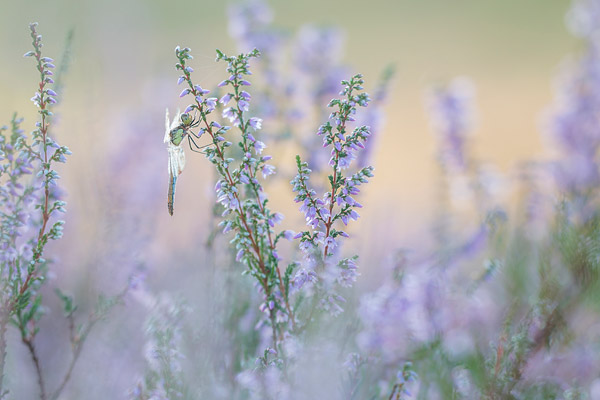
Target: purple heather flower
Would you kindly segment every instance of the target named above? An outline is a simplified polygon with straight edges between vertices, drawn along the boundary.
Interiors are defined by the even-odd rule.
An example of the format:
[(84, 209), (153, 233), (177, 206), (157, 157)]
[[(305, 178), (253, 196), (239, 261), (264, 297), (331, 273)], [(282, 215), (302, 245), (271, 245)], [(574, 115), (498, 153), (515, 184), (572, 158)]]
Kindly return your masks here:
[(561, 153), (561, 159), (554, 163), (554, 172), (560, 189), (584, 197), (586, 192), (600, 183), (600, 177), (596, 155), (600, 146), (600, 134), (597, 128), (598, 122), (598, 114), (596, 110), (600, 107), (600, 46), (594, 42), (590, 42), (584, 55), (572, 69), (565, 72), (562, 80), (558, 99), (550, 117), (550, 131), (553, 137), (560, 147)]
[(240, 182), (244, 183), (245, 184), (250, 184), (250, 181), (248, 177), (245, 173), (241, 173), (240, 176)]
[(236, 254), (236, 258), (235, 258), (237, 262), (240, 262), (244, 254), (244, 249), (240, 249)]
[(217, 202), (221, 203), (221, 204), (224, 208), (229, 210), (236, 209), (239, 205), (239, 203), (235, 196), (231, 193), (223, 193), (217, 198)]
[(266, 147), (266, 145), (262, 142), (257, 140), (256, 142), (255, 140), (253, 145), (256, 153), (257, 154), (261, 154), (262, 152)]
[(189, 94), (190, 93), (190, 89), (188, 88), (184, 88), (186, 89), (183, 89), (179, 96), (181, 98)]
[(433, 127), (440, 140), (440, 153), (441, 161), (445, 167), (455, 170), (463, 170), (467, 164), (465, 149), (467, 136), (472, 126), (472, 106), (474, 94), (474, 87), (471, 81), (465, 78), (456, 78), (445, 87), (438, 88), (429, 94), (429, 108)]
[(197, 93), (201, 96), (203, 96), (211, 92), (210, 91), (210, 90), (203, 89), (202, 87), (198, 85), (194, 85), (194, 88)]
[(249, 102), (245, 100), (239, 100), (238, 105), (241, 111), (247, 112), (249, 109)]
[(219, 101), (224, 106), (228, 104), (232, 97), (232, 94), (230, 93), (228, 93), (223, 96), (222, 97)]
[(329, 249), (333, 249), (337, 247), (337, 242), (333, 237), (329, 236), (330, 237), (325, 238), (323, 245), (329, 247)]
[(258, 130), (262, 128), (262, 120), (263, 119), (254, 117), (249, 119), (249, 124), (254, 130)]
[(222, 232), (224, 235), (233, 229), (233, 224), (229, 221), (228, 221), (224, 224), (224, 228)]
[(205, 101), (205, 103), (209, 112), (213, 112), (216, 107), (217, 103), (217, 98), (211, 97), (212, 98), (207, 98)]
[(224, 109), (222, 114), (223, 118), (225, 118), (229, 119), (230, 122), (234, 122), (237, 118), (238, 117), (236, 112), (234, 108), (233, 107), (229, 107)]
[(276, 223), (277, 224), (281, 223), (284, 217), (281, 213), (274, 213), (268, 221), (269, 225), (272, 227), (274, 227)]
[(267, 164), (264, 164), (262, 167), (262, 172), (263, 178), (267, 178), (266, 177), (275, 173), (275, 167), (271, 165)]
[(336, 280), (340, 286), (345, 287), (352, 287), (360, 273), (358, 273), (356, 263), (351, 259), (344, 259), (338, 265), (339, 270), (340, 268), (339, 274)]
[[(338, 166), (340, 169), (344, 169), (348, 168), (351, 164), (351, 163), (356, 157), (354, 153), (348, 150), (345, 154), (345, 155), (340, 154), (340, 156), (338, 159)], [(333, 158), (330, 162), (330, 163), (333, 167)]]
[[(320, 28), (308, 25), (301, 28), (297, 36), (295, 55), (295, 64), (302, 72), (308, 76), (316, 76), (323, 75), (323, 66), (335, 66), (339, 65), (344, 41), (343, 34), (339, 29), (333, 28)], [(335, 85), (339, 85), (339, 78)]]
[(242, 98), (244, 100), (249, 101), (251, 99), (251, 95), (247, 92), (245, 91), (241, 91), (240, 94), (240, 98)]
[(318, 280), (317, 274), (314, 271), (301, 268), (295, 275), (292, 279), (292, 284), (294, 289), (298, 290), (302, 288), (306, 283), (313, 284), (317, 282)]

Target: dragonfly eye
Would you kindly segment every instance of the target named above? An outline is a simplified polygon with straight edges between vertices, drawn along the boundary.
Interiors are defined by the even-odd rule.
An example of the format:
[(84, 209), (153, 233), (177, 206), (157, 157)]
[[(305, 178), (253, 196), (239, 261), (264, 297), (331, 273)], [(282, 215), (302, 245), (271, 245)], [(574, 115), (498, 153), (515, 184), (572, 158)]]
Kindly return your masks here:
[(183, 113), (180, 118), (183, 125), (189, 125), (192, 123), (192, 119), (190, 115), (187, 113)]

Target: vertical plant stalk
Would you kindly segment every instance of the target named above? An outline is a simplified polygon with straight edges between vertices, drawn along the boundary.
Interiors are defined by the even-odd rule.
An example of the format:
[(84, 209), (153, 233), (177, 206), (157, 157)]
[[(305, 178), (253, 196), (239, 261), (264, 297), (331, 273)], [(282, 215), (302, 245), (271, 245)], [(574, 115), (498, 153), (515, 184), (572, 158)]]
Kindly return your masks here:
[[(32, 239), (34, 245), (32, 257), (27, 263), (27, 272), (24, 280), (20, 275), (16, 277), (14, 282), (15, 292), (7, 308), (8, 317), (16, 316), (15, 321), (21, 333), (21, 339), (29, 351), (36, 370), (41, 400), (47, 400), (47, 394), (39, 358), (33, 341), (39, 329), (35, 325), (40, 313), (41, 297), (31, 292), (32, 284), (39, 279), (39, 266), (46, 262), (42, 257), (45, 246), (49, 239), (57, 239), (62, 236), (62, 229), (63, 221), (57, 221), (47, 233), (48, 224), (51, 214), (55, 211), (64, 211), (64, 202), (56, 201), (50, 207), (50, 185), (58, 179), (58, 175), (51, 168), (51, 161), (62, 162), (66, 161), (64, 155), (71, 153), (66, 147), (57, 145), (48, 135), (49, 125), (49, 118), (53, 115), (48, 106), (56, 103), (55, 97), (57, 93), (45, 86), (54, 83), (52, 77), (53, 59), (41, 56), (42, 38), (36, 31), (37, 23), (31, 23), (30, 28), (34, 50), (26, 53), (25, 57), (35, 57), (40, 77), (38, 88), (32, 100), (39, 110), (40, 120), (36, 123), (37, 129), (32, 132), (33, 144), (29, 145), (23, 140), (23, 146), (33, 158), (38, 160), (41, 164), (38, 176), (42, 178), (43, 186), (43, 194), (37, 207), (41, 209), (41, 219), (37, 239)], [(54, 147), (55, 151), (51, 155), (49, 147)]]
[(36, 267), (43, 253), (43, 250), (48, 240), (46, 229), (50, 217), (49, 204), (49, 186), (51, 178), (49, 175), (50, 169), (47, 138), (49, 126), (47, 119), (49, 116), (48, 104), (55, 101), (49, 96), (55, 92), (45, 88), (46, 84), (52, 82), (51, 78), (48, 80), (47, 76), (53, 73), (48, 69), (54, 67), (49, 59), (43, 59), (41, 52), (41, 36), (37, 34), (36, 29), (37, 23), (30, 24), (32, 43), (35, 49), (33, 55), (37, 62), (37, 68), (40, 73), (41, 79), (39, 85), (39, 89), (36, 95), (40, 111), (41, 119), (39, 125), (39, 131), (41, 136), (42, 150), (43, 155), (39, 156), (44, 174), (44, 196), (42, 202), (42, 224), (39, 230), (36, 246), (33, 253), (33, 258), (28, 270), (26, 278), (19, 291), (19, 297), (23, 296), (28, 289), (37, 271)]
[[(236, 189), (232, 195), (236, 203), (234, 210), (241, 224), (242, 232), (248, 239), (260, 274), (258, 279), (267, 300), (273, 296), (272, 286), (269, 277), (271, 269), (277, 272), (277, 284), (283, 298), (284, 306), (291, 324), (295, 329), (295, 319), (294, 314), (289, 304), (287, 293), (283, 285), (283, 281), (280, 270), (276, 261), (269, 267), (266, 258), (273, 259), (267, 254), (274, 254), (276, 247), (267, 221), (263, 221), (267, 232), (267, 250), (262, 246), (259, 233), (254, 230), (252, 224), (248, 219), (243, 207), (243, 199)], [(200, 118), (204, 126), (203, 130), (208, 133), (214, 145), (214, 152), (220, 164), (217, 168), (229, 187), (236, 188), (237, 182), (228, 167), (222, 167), (229, 164), (224, 152), (223, 139), (220, 135), (223, 131), (220, 126), (209, 122), (206, 115), (212, 110), (206, 110), (206, 101), (202, 99), (204, 92), (199, 86), (193, 84), (190, 76), (192, 69), (184, 64), (189, 57), (189, 49), (178, 50), (175, 53), (180, 61), (176, 68), (184, 72), (179, 81), (185, 81), (189, 87), (181, 95), (190, 94), (195, 98), (193, 107), (200, 111)], [(245, 153), (250, 152), (250, 146), (247, 141), (248, 135), (247, 129), (251, 125), (249, 121), (243, 122), (243, 111), (240, 105), (241, 96), (239, 88), (242, 83), (241, 77), (243, 68), (238, 66), (234, 61), (242, 58), (226, 57), (220, 53), (218, 58), (228, 61), (232, 66), (232, 77), (230, 81), (234, 89), (234, 98), (237, 104), (234, 111), (239, 119), (239, 127), (242, 132), (242, 148)], [(277, 349), (278, 337), (284, 337), (276, 321), (275, 308), (269, 307), (269, 317), (273, 332), (273, 348)], [(267, 217), (267, 213), (260, 198), (257, 187), (253, 186), (253, 193), (256, 198), (256, 203), (262, 216)], [(248, 168), (251, 179), (256, 179), (258, 164), (252, 168)], [(245, 57), (258, 57), (258, 52), (254, 52)]]
[(33, 363), (35, 367), (37, 376), (38, 384), (40, 391), (40, 400), (46, 400), (47, 397), (44, 380), (41, 368), (41, 366), (35, 347), (33, 343), (33, 336), (22, 336), (22, 341), (27, 347), (32, 359)]
[[(338, 187), (338, 168), (340, 152), (338, 148), (334, 147), (335, 154), (334, 159), (333, 172), (333, 176), (331, 182), (331, 192), (329, 210), (329, 216), (325, 224), (326, 231), (325, 233), (325, 237), (328, 238), (330, 234), (333, 223), (333, 211), (335, 203), (335, 197)], [(342, 123), (338, 131), (342, 134), (345, 132), (345, 127), (349, 116), (350, 110), (348, 110), (341, 116)], [(329, 244), (326, 244), (324, 250), (323, 256), (323, 260), (327, 259), (328, 254)]]

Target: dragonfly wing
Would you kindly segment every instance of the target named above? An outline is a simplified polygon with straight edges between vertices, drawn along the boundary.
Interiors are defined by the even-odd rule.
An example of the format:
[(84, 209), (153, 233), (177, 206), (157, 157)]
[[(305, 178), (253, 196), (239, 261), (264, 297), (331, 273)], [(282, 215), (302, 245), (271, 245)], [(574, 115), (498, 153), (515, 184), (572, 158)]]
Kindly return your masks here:
[(178, 110), (174, 119), (170, 121), (168, 108), (167, 107), (165, 118), (165, 131), (164, 142), (168, 144), (168, 166), (169, 178), (168, 201), (168, 210), (170, 215), (173, 215), (175, 187), (178, 176), (181, 174), (185, 165), (185, 154), (181, 145), (177, 146), (172, 143), (171, 138), (171, 131), (179, 125), (180, 113)]
[(168, 167), (170, 175), (172, 175), (176, 177), (181, 174), (185, 166), (185, 154), (182, 145), (176, 146), (169, 142), (168, 149)]
[(179, 110), (177, 112), (173, 121), (170, 121), (168, 108), (166, 109), (165, 122), (165, 130), (164, 143), (166, 143), (170, 142), (171, 138), (170, 133), (174, 128), (178, 126), (180, 117), (181, 114)]
[(165, 120), (165, 130), (164, 143), (168, 143), (170, 140), (170, 127), (169, 112), (167, 107), (166, 111)]

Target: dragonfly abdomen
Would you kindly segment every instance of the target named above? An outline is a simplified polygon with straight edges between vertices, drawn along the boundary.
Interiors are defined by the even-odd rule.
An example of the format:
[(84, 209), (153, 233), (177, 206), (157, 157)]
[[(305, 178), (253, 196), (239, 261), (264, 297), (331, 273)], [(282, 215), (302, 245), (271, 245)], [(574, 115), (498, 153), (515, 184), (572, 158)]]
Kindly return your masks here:
[(173, 215), (174, 209), (174, 198), (175, 188), (177, 177), (172, 176), (171, 174), (169, 182), (168, 199), (168, 211), (171, 216)]

